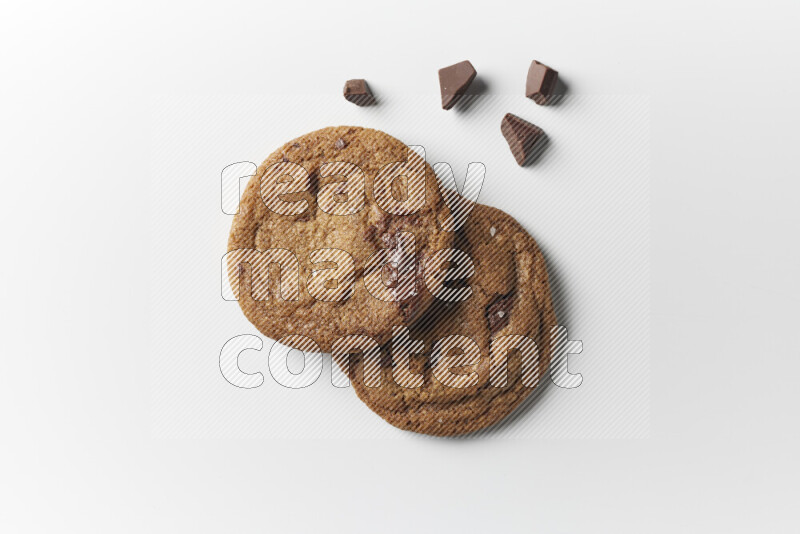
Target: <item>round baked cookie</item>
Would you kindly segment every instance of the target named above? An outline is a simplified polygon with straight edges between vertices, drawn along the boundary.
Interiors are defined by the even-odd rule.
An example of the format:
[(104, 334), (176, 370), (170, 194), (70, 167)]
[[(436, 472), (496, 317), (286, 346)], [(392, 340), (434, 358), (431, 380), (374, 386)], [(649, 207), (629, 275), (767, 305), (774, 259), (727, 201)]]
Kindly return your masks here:
[[(549, 365), (551, 353), (549, 332), (556, 324), (544, 258), (534, 239), (509, 215), (495, 208), (475, 204), (474, 210), (458, 234), (454, 247), (468, 254), (474, 265), (474, 274), (466, 280), (473, 293), (464, 301), (452, 303), (438, 299), (407, 333), (409, 338), (425, 344), (422, 353), (399, 358), (402, 349), (408, 349), (415, 342), (398, 338), (384, 347), (379, 357), (366, 357), (363, 351), (337, 358), (337, 362), (347, 373), (358, 396), (371, 410), (399, 429), (434, 435), (456, 435), (477, 431), (501, 420), (513, 411), (535, 388), (544, 377)], [(446, 366), (442, 358), (450, 358)]]
[[(389, 340), (394, 325), (409, 324), (419, 317), (434, 299), (423, 283), (420, 262), (433, 251), (452, 246), (453, 233), (442, 230), (436, 219), (443, 203), (431, 167), (402, 142), (380, 131), (358, 127), (340, 126), (321, 129), (296, 138), (272, 153), (259, 167), (244, 192), (230, 232), (227, 257), (228, 279), (246, 317), (266, 336), (302, 350), (313, 348), (306, 339), (311, 338), (322, 352), (330, 352), (335, 339), (352, 334), (367, 335), (381, 345)], [(395, 215), (381, 209), (389, 203), (418, 198), (421, 186), (412, 188), (410, 179), (398, 172), (386, 173), (387, 165), (404, 161), (425, 175), (424, 198), (414, 213)], [(398, 233), (413, 234), (416, 265), (412, 254), (405, 254), (404, 260), (391, 263), (398, 252), (410, 252), (407, 239), (398, 244)], [(375, 288), (375, 279), (385, 283), (383, 299), (372, 295), (364, 285), (367, 276)], [(382, 249), (389, 263), (376, 274), (376, 264), (367, 261)], [(343, 177), (354, 165), (364, 173)], [(397, 278), (404, 280), (402, 293), (397, 293)], [(352, 258), (352, 269), (348, 270), (348, 253)], [(395, 177), (386, 183), (386, 175)], [(392, 212), (403, 211), (393, 206)]]

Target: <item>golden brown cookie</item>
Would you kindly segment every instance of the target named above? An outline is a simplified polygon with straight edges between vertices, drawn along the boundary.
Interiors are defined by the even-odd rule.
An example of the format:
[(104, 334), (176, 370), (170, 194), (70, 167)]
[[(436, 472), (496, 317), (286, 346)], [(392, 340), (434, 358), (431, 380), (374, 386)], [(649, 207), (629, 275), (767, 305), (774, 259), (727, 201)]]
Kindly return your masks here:
[[(368, 359), (362, 351), (350, 354), (349, 370), (345, 358), (337, 357), (337, 361), (348, 373), (357, 395), (369, 408), (393, 425), (402, 429), (433, 435), (453, 435), (474, 432), (501, 420), (515, 409), (545, 376), (550, 360), (550, 331), (556, 324), (544, 258), (534, 239), (510, 216), (494, 208), (476, 205), (454, 245), (468, 254), (474, 263), (474, 274), (466, 280), (473, 293), (465, 301), (451, 303), (439, 299), (411, 328), (406, 339), (397, 337), (385, 347), (379, 358)], [(414, 339), (425, 343), (422, 353), (403, 360), (402, 355), (414, 345)]]
[[(264, 161), (246, 188), (231, 228), (226, 259), (230, 283), (246, 317), (265, 335), (276, 340), (291, 335), (310, 337), (323, 352), (330, 352), (333, 342), (342, 335), (363, 334), (382, 344), (389, 340), (393, 325), (409, 324), (423, 313), (434, 299), (424, 286), (421, 271), (415, 263), (407, 235), (413, 235), (415, 257), (422, 259), (432, 251), (450, 247), (454, 234), (441, 230), (436, 218), (442, 203), (431, 167), (402, 142), (382, 132), (362, 127), (329, 127), (302, 136), (283, 145)], [(297, 337), (283, 342), (301, 349), (311, 348)], [(422, 181), (407, 177), (423, 173)], [(378, 297), (367, 291), (365, 279)], [(410, 169), (406, 175), (397, 169)]]

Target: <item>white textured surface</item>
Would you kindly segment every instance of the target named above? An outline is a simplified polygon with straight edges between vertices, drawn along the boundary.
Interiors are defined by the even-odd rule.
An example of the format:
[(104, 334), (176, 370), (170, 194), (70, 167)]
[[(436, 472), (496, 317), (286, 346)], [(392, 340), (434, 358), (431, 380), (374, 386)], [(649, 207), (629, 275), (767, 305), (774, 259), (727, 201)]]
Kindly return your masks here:
[[(798, 350), (791, 344), (800, 300), (796, 155), (800, 117), (800, 71), (796, 66), (798, 6), (796, 0), (643, 2), (635, 0), (571, 1), (531, 4), (467, 1), (459, 3), (407, 2), (400, 6), (355, 0), (307, 6), (298, 3), (226, 2), (210, 8), (196, 2), (33, 2), (8, 4), (0, 18), (3, 73), (0, 131), (4, 164), (3, 194), (0, 329), (2, 334), (0, 496), (0, 529), (4, 532), (217, 532), (436, 531), (569, 532), (792, 532), (798, 489)], [(651, 101), (651, 402), (649, 438), (632, 440), (561, 439), (475, 440), (162, 439), (154, 437), (149, 333), (151, 243), (148, 182), (153, 174), (151, 101), (154, 94), (249, 95), (339, 92), (346, 77), (367, 77), (377, 94), (436, 94), (436, 68), (469, 58), (494, 94), (522, 93), (527, 65), (535, 57), (557, 68), (575, 95), (646, 94)], [(508, 201), (497, 192), (486, 197), (499, 206)], [(219, 233), (228, 227), (220, 214)]]
[[(411, 145), (423, 145), (429, 163), (447, 161), (462, 184), (469, 162), (482, 162), (487, 170), (479, 201), (503, 209), (517, 218), (537, 239), (550, 266), (556, 312), (572, 338), (583, 340), (583, 354), (570, 356), (570, 371), (585, 375), (580, 388), (547, 387), (506, 423), (479, 438), (500, 437), (647, 438), (649, 418), (650, 262), (650, 148), (649, 97), (568, 95), (558, 106), (541, 107), (518, 94), (474, 98), (468, 108), (444, 111), (436, 106), (436, 96), (383, 95), (380, 106), (363, 109), (346, 102), (339, 93), (330, 95), (235, 97), (160, 96), (153, 102), (153, 153), (151, 290), (154, 431), (158, 437), (240, 437), (389, 438), (406, 441), (419, 438), (396, 430), (354, 399), (354, 393), (333, 387), (328, 360), (319, 380), (299, 390), (285, 389), (271, 373), (266, 358), (273, 341), (265, 338), (262, 353), (243, 353), (241, 362), (244, 372), (265, 374), (265, 383), (257, 389), (237, 389), (222, 378), (217, 360), (223, 344), (234, 335), (259, 333), (245, 319), (236, 303), (220, 297), (220, 256), (225, 253), (231, 218), (219, 206), (220, 174), (232, 163), (249, 160), (259, 163), (290, 138), (324, 126), (351, 124), (380, 128)], [(551, 140), (539, 160), (527, 168), (517, 166), (500, 131), (500, 119), (511, 111), (543, 127)], [(308, 355), (314, 377), (320, 361)]]

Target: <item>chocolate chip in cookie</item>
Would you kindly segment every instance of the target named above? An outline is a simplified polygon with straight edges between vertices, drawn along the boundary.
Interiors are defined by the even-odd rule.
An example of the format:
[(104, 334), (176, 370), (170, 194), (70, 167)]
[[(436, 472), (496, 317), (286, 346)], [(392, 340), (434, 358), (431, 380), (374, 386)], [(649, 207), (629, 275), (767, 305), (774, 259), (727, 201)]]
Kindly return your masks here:
[(438, 73), (439, 77), (442, 104), (442, 108), (446, 110), (451, 109), (465, 92), (476, 76), (476, 70), (469, 61), (463, 61), (456, 64), (440, 69)]
[(511, 310), (513, 305), (513, 295), (496, 295), (486, 308), (485, 314), (489, 330), (492, 335), (503, 329), (509, 323)]

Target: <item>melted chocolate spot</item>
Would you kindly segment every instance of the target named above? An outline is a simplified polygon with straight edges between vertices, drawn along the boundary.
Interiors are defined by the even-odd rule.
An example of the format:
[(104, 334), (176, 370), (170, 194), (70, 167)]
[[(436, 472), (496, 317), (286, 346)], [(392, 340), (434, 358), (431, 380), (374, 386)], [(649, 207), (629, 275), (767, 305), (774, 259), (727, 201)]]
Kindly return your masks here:
[[(455, 290), (465, 289), (469, 287), (469, 283), (468, 279), (464, 278), (458, 278), (454, 280), (448, 280), (443, 282), (443, 286), (448, 289)], [(448, 262), (444, 269), (442, 269), (442, 273), (445, 273), (452, 269), (458, 268), (458, 262)]]
[(395, 234), (384, 233), (381, 237), (384, 245), (389, 249), (394, 249), (397, 245), (397, 238)]
[(419, 299), (414, 297), (398, 302), (401, 314), (406, 321), (408, 320), (416, 314), (419, 303)]
[(389, 227), (390, 219), (388, 216), (384, 215), (378, 222), (369, 226), (365, 232), (365, 239), (368, 241), (372, 241), (378, 236), (383, 236), (383, 235)]
[(506, 295), (496, 295), (486, 308), (485, 313), (490, 334), (494, 334), (503, 328), (509, 323), (513, 300), (513, 294)]
[(383, 278), (385, 285), (389, 288), (393, 288), (397, 287), (399, 279), (399, 271), (396, 265), (392, 263), (386, 263), (383, 268)]

